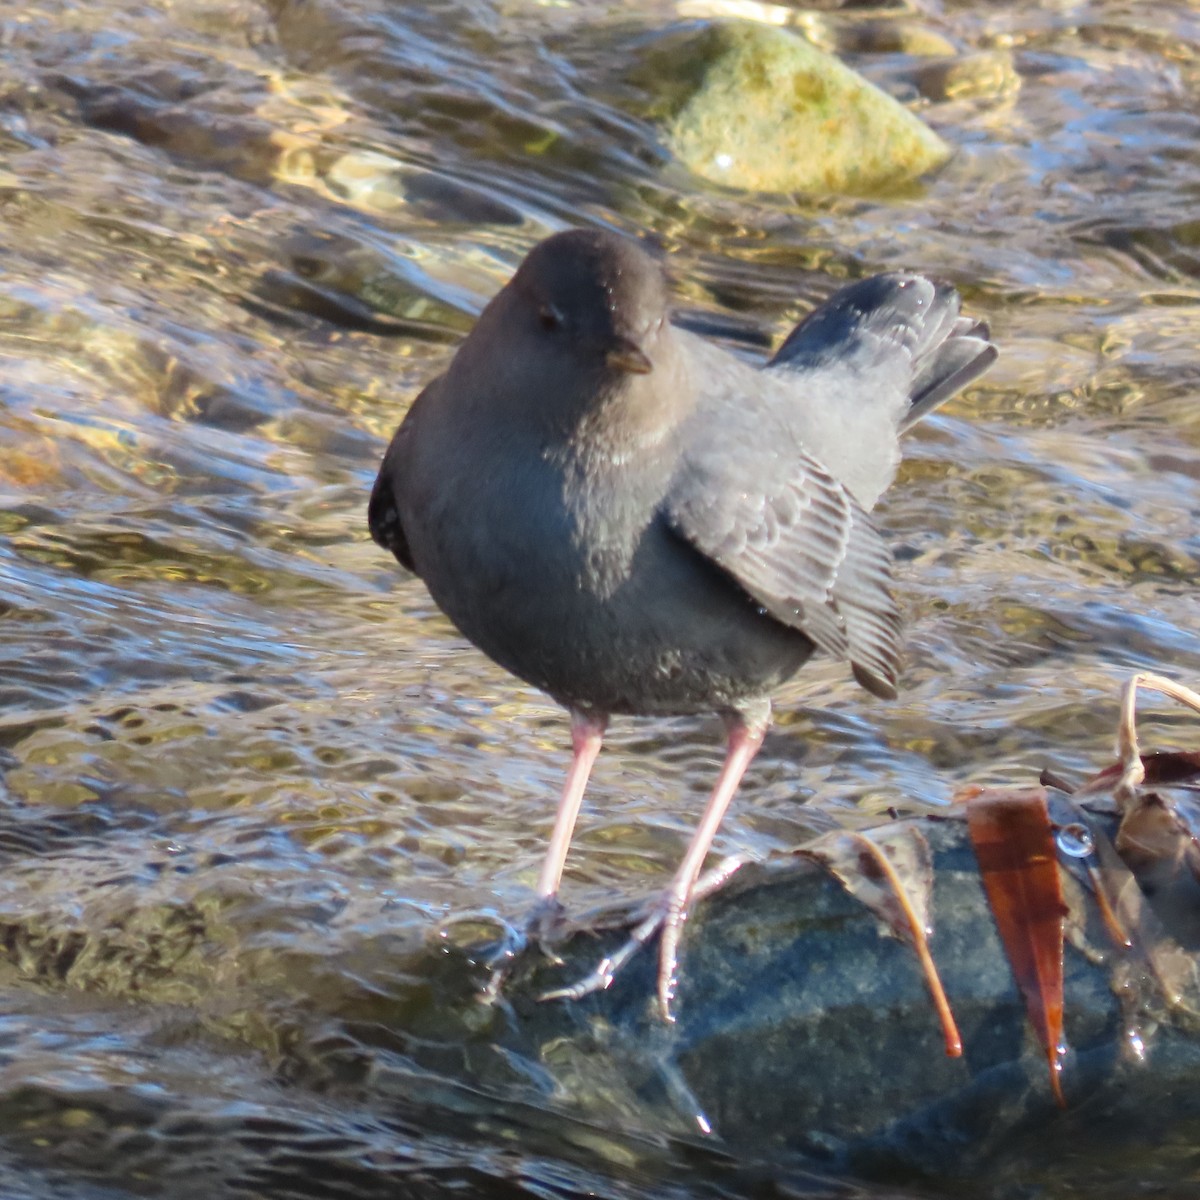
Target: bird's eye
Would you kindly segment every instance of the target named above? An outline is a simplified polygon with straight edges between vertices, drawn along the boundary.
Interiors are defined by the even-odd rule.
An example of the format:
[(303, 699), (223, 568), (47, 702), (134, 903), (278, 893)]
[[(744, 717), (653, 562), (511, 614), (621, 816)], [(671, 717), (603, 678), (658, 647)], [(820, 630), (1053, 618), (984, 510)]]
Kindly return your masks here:
[(562, 315), (556, 307), (547, 304), (542, 306), (539, 310), (538, 316), (541, 327), (548, 332), (557, 331), (563, 324)]

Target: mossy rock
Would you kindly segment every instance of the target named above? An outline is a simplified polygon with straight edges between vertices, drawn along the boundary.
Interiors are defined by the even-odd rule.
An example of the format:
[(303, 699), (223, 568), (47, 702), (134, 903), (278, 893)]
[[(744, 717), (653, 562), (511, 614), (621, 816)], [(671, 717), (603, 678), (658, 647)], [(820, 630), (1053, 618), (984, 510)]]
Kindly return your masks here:
[(658, 113), (671, 152), (695, 174), (714, 183), (747, 190), (862, 195), (890, 191), (944, 164), (951, 152), (946, 143), (914, 114), (831, 55), (787, 31), (747, 22), (718, 23), (666, 36), (635, 72), (659, 97)]

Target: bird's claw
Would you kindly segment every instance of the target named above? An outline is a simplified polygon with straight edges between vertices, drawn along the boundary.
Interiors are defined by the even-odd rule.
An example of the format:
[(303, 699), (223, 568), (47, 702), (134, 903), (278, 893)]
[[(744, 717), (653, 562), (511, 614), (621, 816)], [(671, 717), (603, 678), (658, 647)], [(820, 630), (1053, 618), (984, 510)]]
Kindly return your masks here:
[(617, 974), (637, 952), (661, 930), (664, 939), (661, 944), (657, 990), (660, 1012), (665, 1021), (672, 1022), (671, 1004), (676, 988), (675, 974), (679, 933), (685, 914), (668, 901), (659, 901), (645, 919), (634, 928), (626, 942), (613, 954), (601, 960), (594, 970), (574, 984), (547, 992), (539, 997), (540, 1001), (564, 1000), (575, 1001), (611, 986)]
[(563, 960), (547, 943), (561, 923), (565, 912), (562, 905), (553, 897), (539, 899), (522, 928), (509, 926), (503, 939), (484, 964), (489, 972), (488, 981), (480, 993), (480, 1000), (491, 1005), (499, 1000), (501, 992), (517, 961), (529, 948), (531, 943), (555, 966), (562, 966)]
[(537, 998), (541, 1002), (559, 1000), (576, 1001), (592, 993), (605, 990), (610, 986), (615, 977), (613, 959), (605, 957), (589, 975), (585, 976), (574, 984), (544, 993)]
[(486, 960), (484, 964), (489, 973), (488, 981), (480, 991), (479, 998), (481, 1002), (489, 1005), (494, 1004), (500, 999), (501, 992), (518, 958), (528, 945), (528, 934), (510, 926), (498, 947)]

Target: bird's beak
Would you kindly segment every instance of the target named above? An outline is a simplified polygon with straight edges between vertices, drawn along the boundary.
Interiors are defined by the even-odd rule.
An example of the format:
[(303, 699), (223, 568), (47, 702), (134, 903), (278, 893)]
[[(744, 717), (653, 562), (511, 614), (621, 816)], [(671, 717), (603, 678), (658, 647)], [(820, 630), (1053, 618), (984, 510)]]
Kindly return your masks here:
[(650, 373), (653, 367), (651, 360), (636, 342), (627, 337), (617, 337), (606, 355), (606, 363), (612, 369), (627, 373), (643, 375)]

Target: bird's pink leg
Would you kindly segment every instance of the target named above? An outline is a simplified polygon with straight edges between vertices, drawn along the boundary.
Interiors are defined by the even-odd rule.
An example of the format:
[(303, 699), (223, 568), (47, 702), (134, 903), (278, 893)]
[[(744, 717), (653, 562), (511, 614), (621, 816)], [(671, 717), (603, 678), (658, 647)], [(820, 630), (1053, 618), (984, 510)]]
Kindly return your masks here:
[(727, 717), (728, 733), (727, 754), (721, 771), (689, 846), (663, 901), (662, 930), (660, 940), (657, 991), (661, 1012), (665, 1020), (673, 1020), (670, 1009), (676, 985), (675, 975), (679, 942), (695, 883), (721, 823), (746, 770), (762, 745), (767, 727), (767, 721), (748, 725), (739, 713)]
[(571, 728), (573, 747), (573, 760), (559, 801), (552, 834), (537, 882), (537, 894), (541, 903), (545, 904), (553, 899), (558, 891), (571, 839), (591, 771), (601, 747), (607, 721), (604, 715), (591, 714), (571, 709)]
[(560, 910), (556, 899), (569, 846), (591, 770), (601, 747), (608, 717), (602, 714), (591, 714), (571, 709), (573, 758), (559, 801), (552, 833), (537, 882), (537, 903), (529, 918), (525, 933), (508, 939), (492, 960), (489, 982), (482, 992), (483, 1001), (491, 1003), (497, 999), (516, 955), (530, 936), (540, 939), (547, 934)]
[(546, 993), (541, 1000), (566, 999), (575, 1000), (611, 985), (616, 974), (642, 946), (661, 930), (657, 993), (664, 1020), (673, 1020), (670, 1008), (674, 990), (678, 947), (683, 926), (699, 873), (723, 818), (746, 770), (761, 746), (770, 722), (770, 709), (765, 708), (748, 721), (741, 713), (730, 713), (726, 719), (729, 732), (726, 759), (683, 860), (669, 888), (650, 913), (632, 932), (627, 942), (611, 956), (603, 960), (592, 973), (573, 985)]

